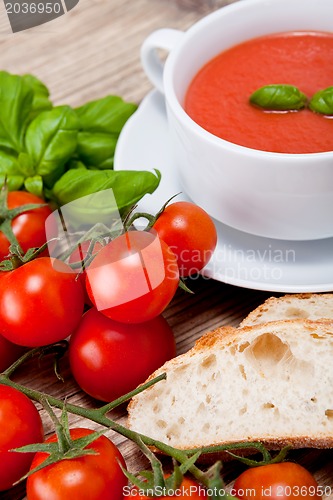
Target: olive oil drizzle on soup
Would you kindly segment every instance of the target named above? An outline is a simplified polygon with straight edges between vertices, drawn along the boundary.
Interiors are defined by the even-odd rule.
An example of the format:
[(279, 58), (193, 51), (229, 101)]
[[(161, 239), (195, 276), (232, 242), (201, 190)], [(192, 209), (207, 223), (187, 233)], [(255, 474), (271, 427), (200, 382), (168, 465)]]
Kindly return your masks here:
[(272, 84), (288, 84), (296, 86), (310, 98), (317, 91), (333, 85), (333, 33), (311, 32), (287, 32), (253, 39), (226, 50), (210, 61), (200, 70), (191, 83), (186, 94), (184, 106), (186, 111), (193, 120), (205, 129), (215, 135), (236, 144), (259, 150), (283, 153), (313, 153), (333, 150), (333, 119), (313, 112), (308, 109), (284, 112), (269, 112), (252, 106), (249, 102), (250, 95), (261, 86)]

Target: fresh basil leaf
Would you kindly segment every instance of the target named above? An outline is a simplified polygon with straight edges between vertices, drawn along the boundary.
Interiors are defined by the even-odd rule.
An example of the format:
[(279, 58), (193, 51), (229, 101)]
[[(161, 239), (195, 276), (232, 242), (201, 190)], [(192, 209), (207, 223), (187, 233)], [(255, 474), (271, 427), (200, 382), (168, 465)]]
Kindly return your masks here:
[(118, 211), (123, 212), (139, 201), (146, 193), (153, 193), (159, 184), (161, 176), (159, 171), (152, 172), (146, 171), (124, 171), (102, 170), (88, 170), (81, 168), (69, 170), (55, 183), (53, 190), (53, 197), (59, 205), (64, 205), (78, 198), (100, 191), (112, 188), (117, 203)]
[(88, 166), (89, 169), (108, 170), (107, 169), (112, 170), (114, 166), (114, 158), (113, 156), (109, 158), (108, 158), (101, 163), (96, 167), (92, 166)]
[(17, 156), (3, 150), (0, 150), (0, 187), (4, 184), (6, 178), (9, 191), (20, 189), (22, 187), (24, 180), (24, 176), (21, 171), (19, 165)]
[(18, 159), (17, 155), (11, 153), (4, 150), (0, 149), (0, 173), (3, 174), (20, 174), (21, 172), (19, 166)]
[(309, 103), (309, 108), (314, 112), (329, 116), (333, 115), (333, 86), (331, 86), (322, 90), (321, 90), (314, 94)]
[(87, 169), (86, 165), (81, 161), (76, 159), (71, 159), (66, 165), (66, 170), (82, 168), (85, 169)]
[(33, 176), (35, 172), (34, 166), (31, 157), (26, 153), (23, 152), (19, 154), (18, 158), (18, 162), (21, 173), (26, 177)]
[(22, 76), (22, 79), (30, 86), (33, 91), (33, 96), (32, 107), (29, 116), (29, 121), (35, 118), (40, 112), (52, 109), (53, 106), (51, 101), (49, 99), (49, 91), (47, 87), (37, 78), (34, 75), (28, 74)]
[(13, 75), (5, 71), (0, 71), (0, 145), (14, 150), (18, 152), (23, 150), (25, 128), (29, 119), (29, 115), (31, 111), (34, 93), (30, 85), (19, 76)]
[(35, 76), (31, 74), (23, 74), (21, 78), (32, 88), (35, 94), (39, 94), (44, 96), (47, 97), (49, 96), (49, 91), (45, 84)]
[(273, 84), (264, 86), (255, 91), (250, 97), (250, 103), (266, 110), (277, 111), (299, 110), (305, 107), (308, 98), (295, 86), (282, 84)]
[(30, 124), (27, 129), (25, 141), (26, 149), (33, 162), (35, 174), (42, 176), (47, 186), (51, 186), (63, 173), (65, 164), (75, 152), (77, 144), (77, 136), (79, 124), (76, 114), (69, 106), (58, 106), (49, 111), (45, 111), (39, 114)]
[(159, 185), (161, 178), (161, 173), (156, 169), (154, 169), (154, 173), (147, 171), (134, 171), (136, 170), (128, 171), (110, 171), (104, 170), (99, 172), (114, 172), (111, 176), (113, 179), (113, 186), (112, 186), (117, 203), (120, 212), (125, 211), (137, 203), (144, 195), (153, 193)]
[(99, 165), (108, 160), (112, 159), (112, 164), (117, 141), (117, 137), (111, 134), (101, 133), (79, 132), (78, 137), (77, 153), (79, 157), (86, 165), (90, 165), (95, 167), (99, 167)]
[(37, 175), (35, 176), (26, 178), (24, 184), (25, 187), (27, 191), (38, 196), (43, 198), (43, 180), (41, 176)]
[(137, 108), (136, 104), (126, 102), (121, 98), (117, 96), (107, 96), (101, 99), (89, 102), (75, 110), (79, 118), (81, 130), (91, 132), (99, 132), (113, 134), (119, 134), (125, 123)]
[(13, 191), (20, 190), (22, 187), (24, 183), (24, 177), (20, 175), (11, 175), (7, 176), (0, 173), (0, 187), (4, 185), (5, 181), (6, 183), (9, 191)]

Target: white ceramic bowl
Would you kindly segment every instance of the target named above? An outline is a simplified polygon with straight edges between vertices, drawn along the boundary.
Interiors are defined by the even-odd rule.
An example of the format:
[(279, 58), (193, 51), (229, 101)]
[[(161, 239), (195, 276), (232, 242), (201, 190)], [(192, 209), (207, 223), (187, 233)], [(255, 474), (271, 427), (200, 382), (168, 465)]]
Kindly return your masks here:
[[(183, 109), (184, 96), (192, 79), (204, 64), (222, 51), (246, 40), (267, 34), (288, 31), (333, 31), (333, 0), (242, 0), (216, 11), (199, 21), (184, 33), (177, 30), (163, 29), (152, 33), (144, 42), (142, 48), (142, 62), (147, 75), (158, 89), (165, 94), (169, 126), (173, 147), (174, 160), (177, 164), (183, 188), (192, 200), (204, 208), (216, 219), (237, 229), (257, 235), (272, 238), (294, 240), (308, 240), (333, 237), (333, 152), (301, 154), (270, 153), (239, 146), (217, 137), (206, 131), (192, 120)], [(166, 49), (170, 52), (164, 65), (159, 61), (158, 48)]]

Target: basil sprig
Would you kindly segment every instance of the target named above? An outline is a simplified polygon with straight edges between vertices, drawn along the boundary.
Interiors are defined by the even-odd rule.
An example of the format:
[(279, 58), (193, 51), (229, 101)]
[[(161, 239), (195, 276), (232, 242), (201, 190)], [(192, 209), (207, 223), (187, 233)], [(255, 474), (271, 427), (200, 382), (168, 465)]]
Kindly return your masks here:
[[(134, 205), (147, 193), (153, 193), (158, 186), (161, 178), (160, 172), (156, 170), (153, 172), (146, 171), (106, 170), (89, 170), (79, 165), (77, 167), (67, 171), (55, 184), (53, 190), (53, 196), (55, 201), (60, 205), (65, 205), (77, 199), (80, 192), (80, 197), (112, 188), (120, 214), (125, 213), (128, 209)], [(91, 215), (102, 214), (104, 210), (108, 210), (107, 205), (98, 207), (94, 206), (80, 207), (80, 216), (85, 215), (85, 220), (88, 222)], [(104, 205), (103, 198), (101, 198)]]
[(113, 160), (118, 137), (126, 121), (137, 109), (137, 104), (125, 102), (121, 97), (110, 95), (87, 103), (75, 109), (69, 106), (54, 106), (49, 98), (49, 90), (39, 79), (32, 75), (17, 76), (0, 70), (0, 186), (6, 179), (9, 190), (25, 189), (40, 196), (46, 197), (62, 205), (81, 197), (112, 187), (120, 212), (124, 212), (145, 194), (154, 192), (160, 181), (160, 172), (137, 171), (113, 171)]
[(125, 102), (118, 96), (109, 95), (100, 99), (89, 102), (80, 107), (75, 109), (80, 122), (78, 138), (77, 155), (79, 160), (83, 162), (88, 168), (99, 169), (113, 169), (113, 161), (117, 140), (122, 129), (129, 117), (136, 111), (137, 107), (135, 104)]
[(321, 90), (314, 94), (309, 103), (309, 108), (314, 112), (329, 116), (333, 115), (333, 86), (331, 86), (322, 90)]
[(298, 88), (292, 85), (284, 84), (272, 84), (261, 87), (250, 96), (250, 103), (263, 109), (273, 111), (280, 111), (299, 110), (305, 107), (307, 102), (307, 98), (305, 94), (301, 92)]

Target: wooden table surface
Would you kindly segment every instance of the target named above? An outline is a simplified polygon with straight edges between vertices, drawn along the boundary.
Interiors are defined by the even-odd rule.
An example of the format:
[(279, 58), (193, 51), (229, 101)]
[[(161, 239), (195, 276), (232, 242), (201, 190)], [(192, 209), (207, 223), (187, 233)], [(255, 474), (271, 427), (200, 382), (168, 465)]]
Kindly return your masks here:
[[(17, 73), (33, 73), (50, 87), (52, 100), (57, 104), (79, 105), (89, 100), (109, 94), (117, 94), (128, 100), (139, 103), (152, 87), (140, 65), (139, 52), (140, 46), (147, 35), (157, 28), (166, 27), (185, 29), (207, 13), (231, 2), (226, 0), (80, 0), (79, 4), (68, 14), (40, 27), (15, 34), (9, 32), (5, 13), (1, 3), (0, 16), (0, 68)], [(241, 288), (202, 278), (191, 283), (196, 295), (190, 296), (180, 291), (165, 312), (165, 316), (173, 329), (177, 340), (178, 354), (187, 351), (203, 333), (221, 325), (237, 325), (245, 315), (272, 294)], [(96, 403), (80, 391), (70, 375), (66, 357), (62, 364), (62, 373), (65, 378), (65, 383), (58, 382), (54, 376), (49, 360), (43, 360), (40, 364), (32, 363), (20, 371), (16, 378), (21, 382), (59, 397), (67, 397), (67, 401), (91, 407)], [(333, 457), (331, 451), (318, 451), (304, 450), (291, 453), (290, 457), (304, 464), (315, 476), (320, 485), (333, 485)], [(141, 456), (130, 442), (112, 432), (107, 432), (108, 436), (119, 446), (131, 471), (138, 471), (143, 463)], [(226, 466), (226, 481), (231, 485), (237, 474), (240, 465), (233, 463)], [(24, 497), (24, 484), (7, 493), (3, 493), (0, 498), (19, 499)], [(71, 415), (70, 424), (95, 428), (93, 423)], [(45, 413), (41, 410), (46, 432), (50, 433), (53, 427)], [(125, 421), (126, 409), (122, 408), (115, 414), (116, 418)], [(324, 498), (333, 498), (332, 494)]]

